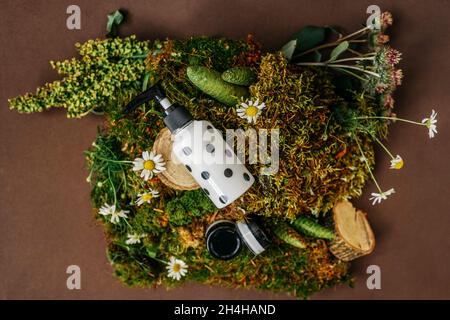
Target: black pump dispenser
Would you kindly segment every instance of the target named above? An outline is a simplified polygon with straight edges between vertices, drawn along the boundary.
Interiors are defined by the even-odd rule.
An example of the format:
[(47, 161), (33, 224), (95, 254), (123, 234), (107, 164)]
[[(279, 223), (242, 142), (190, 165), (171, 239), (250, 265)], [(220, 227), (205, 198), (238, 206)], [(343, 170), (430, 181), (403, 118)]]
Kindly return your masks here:
[(137, 107), (142, 104), (147, 102), (152, 99), (153, 99), (163, 107), (165, 113), (164, 122), (168, 129), (172, 132), (176, 131), (178, 129), (183, 127), (193, 120), (193, 117), (185, 107), (177, 104), (173, 104), (169, 101), (164, 92), (162, 88), (157, 84), (156, 84), (140, 94), (128, 103), (124, 110), (124, 113), (128, 113), (132, 111)]

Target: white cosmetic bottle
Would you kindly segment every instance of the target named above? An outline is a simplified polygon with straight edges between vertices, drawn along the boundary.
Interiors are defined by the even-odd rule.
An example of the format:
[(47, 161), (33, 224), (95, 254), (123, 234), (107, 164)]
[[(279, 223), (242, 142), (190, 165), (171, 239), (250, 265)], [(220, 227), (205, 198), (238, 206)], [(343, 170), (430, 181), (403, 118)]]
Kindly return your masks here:
[(172, 134), (174, 143), (172, 152), (180, 162), (184, 164), (193, 177), (217, 208), (225, 207), (233, 202), (247, 191), (254, 182), (254, 178), (238, 158), (232, 149), (224, 140), (220, 131), (214, 128), (210, 122), (194, 120), (188, 110), (181, 105), (173, 104), (169, 101), (160, 87), (156, 85), (136, 97), (127, 105), (125, 112), (129, 112), (141, 104), (151, 99), (155, 99), (164, 109), (165, 113), (164, 122)]

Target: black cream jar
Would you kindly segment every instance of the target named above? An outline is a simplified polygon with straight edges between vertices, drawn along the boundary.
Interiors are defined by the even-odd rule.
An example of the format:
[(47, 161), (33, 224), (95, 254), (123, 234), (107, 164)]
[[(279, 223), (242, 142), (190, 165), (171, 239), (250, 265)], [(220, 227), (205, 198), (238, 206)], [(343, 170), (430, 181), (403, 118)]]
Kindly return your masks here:
[(236, 222), (225, 220), (220, 220), (216, 221), (209, 226), (206, 231), (206, 246), (209, 253), (215, 258), (223, 260), (228, 260), (237, 256), (241, 251), (243, 246), (245, 246), (256, 255), (262, 253), (269, 246), (270, 241), (264, 232), (256, 222), (254, 219), (249, 218)]

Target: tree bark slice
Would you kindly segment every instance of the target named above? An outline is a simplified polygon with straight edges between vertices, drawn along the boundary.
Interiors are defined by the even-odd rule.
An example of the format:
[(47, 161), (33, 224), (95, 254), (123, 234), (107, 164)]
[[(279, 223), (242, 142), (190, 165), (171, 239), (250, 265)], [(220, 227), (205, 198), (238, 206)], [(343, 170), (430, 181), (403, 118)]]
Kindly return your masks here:
[(165, 170), (158, 174), (158, 178), (167, 186), (173, 189), (180, 190), (191, 190), (198, 189), (199, 186), (184, 165), (177, 160), (172, 152), (173, 143), (171, 133), (167, 128), (163, 128), (158, 134), (153, 145), (153, 151), (158, 154), (161, 154), (164, 159), (166, 170)]
[(340, 201), (333, 208), (333, 215), (335, 226), (336, 236), (331, 242), (329, 247), (331, 252), (338, 258), (344, 261), (350, 261), (362, 256), (369, 254), (375, 249), (375, 236), (366, 217), (366, 213), (360, 210), (356, 210), (349, 201)]

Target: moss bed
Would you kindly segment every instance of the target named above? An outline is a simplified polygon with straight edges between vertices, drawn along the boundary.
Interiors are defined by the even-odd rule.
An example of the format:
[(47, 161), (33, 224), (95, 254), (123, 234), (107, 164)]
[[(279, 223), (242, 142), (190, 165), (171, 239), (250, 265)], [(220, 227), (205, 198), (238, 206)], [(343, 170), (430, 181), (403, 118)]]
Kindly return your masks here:
[[(336, 259), (328, 250), (326, 240), (306, 237), (307, 249), (300, 249), (283, 242), (273, 235), (272, 227), (281, 221), (291, 221), (300, 215), (305, 215), (325, 226), (332, 226), (329, 211), (338, 200), (355, 198), (360, 195), (369, 173), (353, 134), (357, 134), (359, 142), (369, 165), (374, 166), (374, 154), (371, 139), (357, 130), (362, 124), (354, 120), (354, 115), (381, 115), (384, 110), (377, 98), (359, 85), (344, 93), (336, 82), (337, 74), (325, 68), (303, 67), (290, 64), (280, 52), (263, 53), (252, 37), (242, 40), (220, 39), (201, 37), (184, 40), (139, 41), (134, 36), (126, 38), (98, 39), (77, 46), (81, 58), (51, 64), (65, 78), (39, 89), (35, 95), (27, 95), (10, 100), (11, 107), (26, 112), (42, 111), (51, 106), (67, 107), (69, 117), (80, 117), (92, 112), (103, 112), (105, 120), (93, 145), (86, 153), (94, 212), (105, 228), (109, 259), (117, 275), (126, 285), (144, 287), (160, 284), (170, 287), (191, 281), (241, 288), (255, 288), (286, 292), (303, 298), (324, 288), (351, 281), (347, 263)], [(164, 126), (159, 108), (152, 102), (124, 117), (123, 108), (130, 99), (144, 88), (158, 81), (172, 100), (186, 106), (197, 119), (208, 119), (220, 130), (243, 128), (280, 129), (279, 170), (275, 175), (259, 175), (260, 164), (246, 165), (257, 179), (250, 191), (225, 209), (217, 210), (201, 190), (179, 191), (168, 188), (156, 176), (145, 183), (127, 162), (139, 157), (144, 150), (151, 150), (157, 134)], [(235, 108), (223, 105), (200, 91), (185, 77), (188, 65), (201, 65), (221, 72), (235, 66), (248, 66), (256, 72), (257, 80), (249, 88), (251, 98), (264, 102), (267, 107), (254, 125), (237, 116)], [(238, 220), (245, 212), (260, 215), (273, 243), (263, 254), (256, 256), (246, 250), (229, 262), (212, 258), (205, 248), (204, 235), (207, 225), (218, 219)], [(167, 277), (164, 262), (173, 255), (189, 265), (188, 274), (179, 281)], [(114, 225), (97, 211), (105, 203), (115, 204), (119, 208), (129, 210), (128, 217)], [(137, 194), (151, 188), (161, 193), (151, 204), (135, 206)], [(130, 231), (146, 235), (139, 244), (130, 245), (125, 242)], [(387, 122), (378, 122), (370, 127), (370, 131), (385, 137), (387, 130)]]

